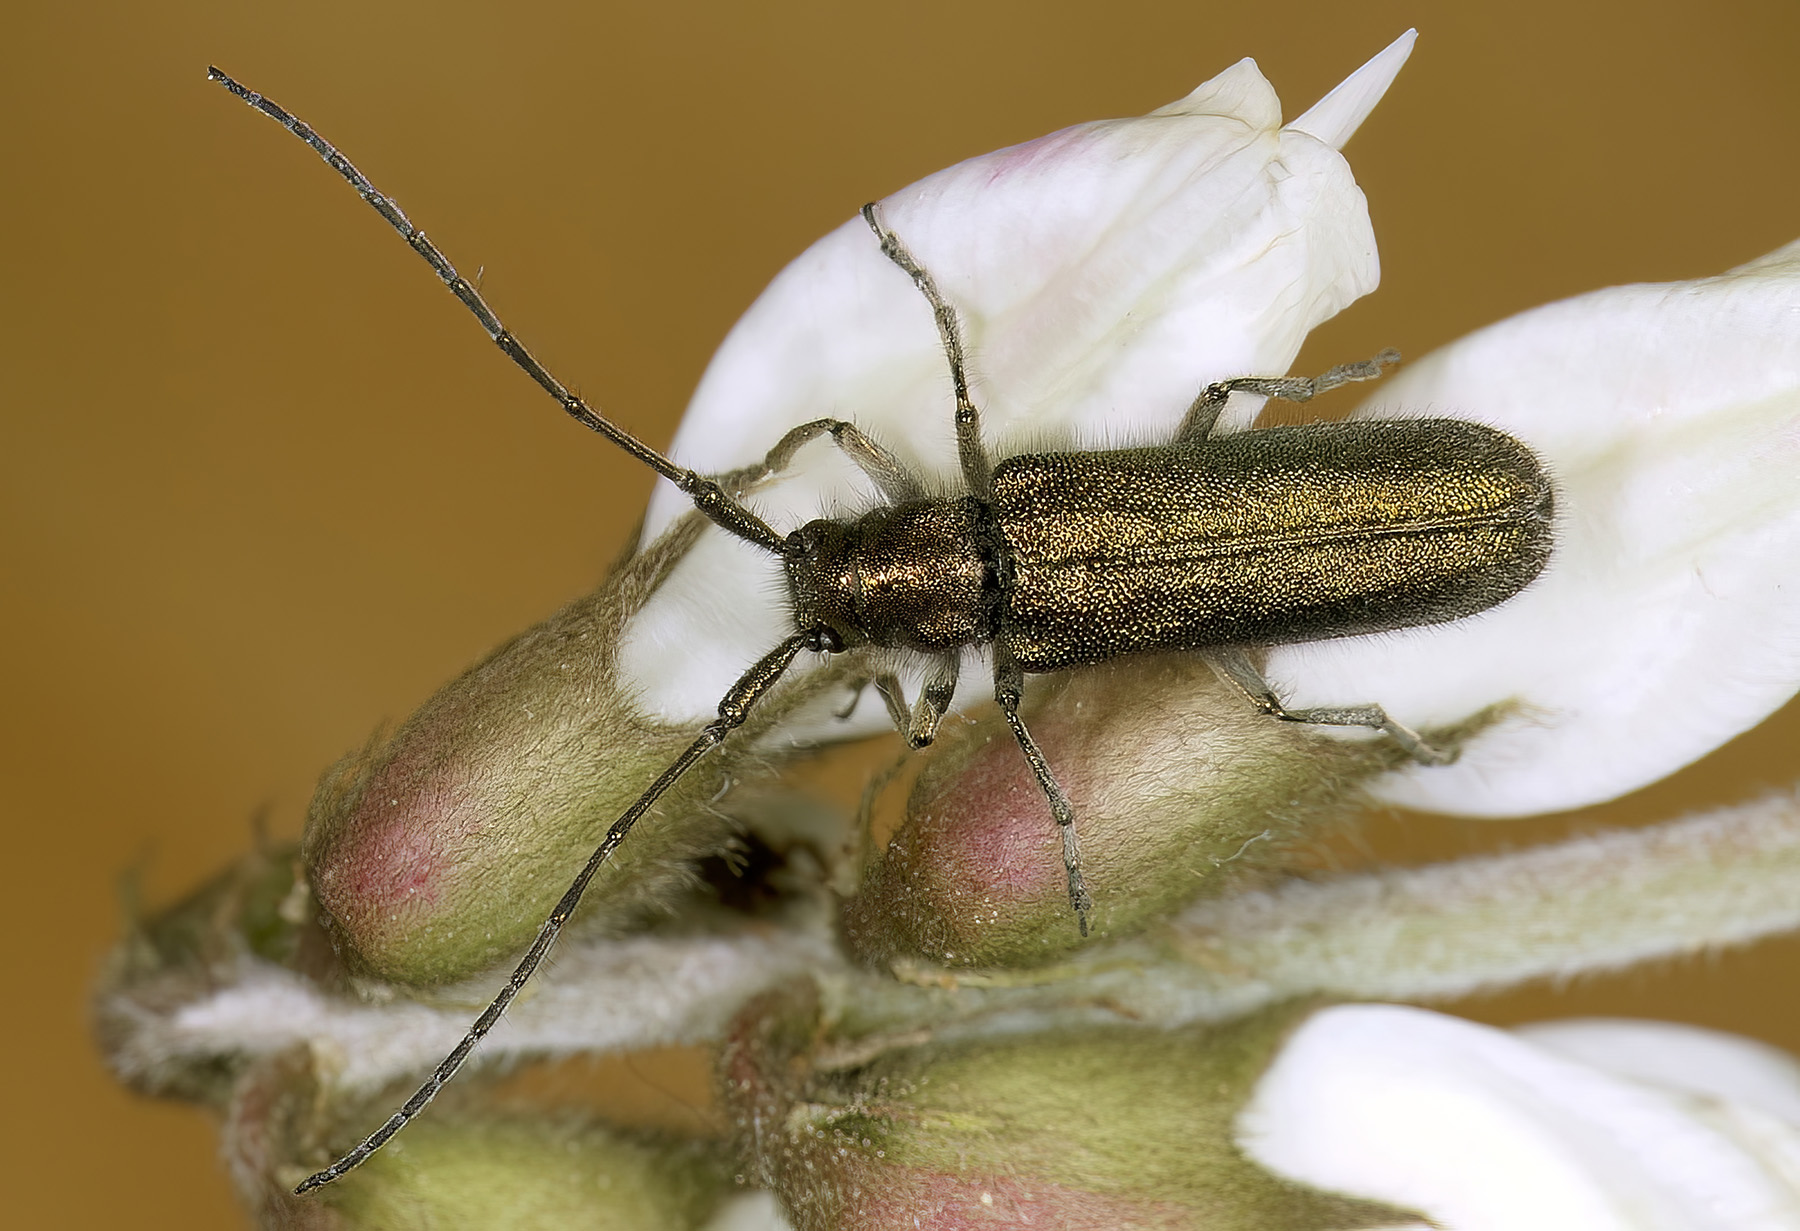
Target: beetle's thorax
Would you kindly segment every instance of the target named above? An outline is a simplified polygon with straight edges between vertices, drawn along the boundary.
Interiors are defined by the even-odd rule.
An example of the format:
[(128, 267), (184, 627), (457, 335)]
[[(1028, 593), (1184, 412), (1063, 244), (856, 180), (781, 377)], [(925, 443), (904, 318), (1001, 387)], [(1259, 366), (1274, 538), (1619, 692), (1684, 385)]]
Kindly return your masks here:
[(991, 511), (970, 497), (918, 501), (880, 508), (851, 521), (814, 520), (792, 533), (785, 561), (798, 625), (830, 627), (849, 645), (865, 644), (938, 653), (992, 640), (1000, 613), (999, 540)]

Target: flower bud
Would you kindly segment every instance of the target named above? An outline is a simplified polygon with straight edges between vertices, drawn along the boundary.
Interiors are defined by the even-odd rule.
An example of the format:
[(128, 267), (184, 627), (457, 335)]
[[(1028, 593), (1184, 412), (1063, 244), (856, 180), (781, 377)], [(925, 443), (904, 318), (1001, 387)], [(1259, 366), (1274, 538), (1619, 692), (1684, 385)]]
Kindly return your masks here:
[[(1357, 784), (1398, 760), (1392, 741), (1332, 739), (1271, 719), (1191, 654), (1101, 666), (1062, 677), (1035, 694), (1026, 712), (1028, 725), (1074, 807), (1084, 881), (1093, 898), (1092, 933), (1095, 938), (1135, 933), (1188, 901), (1269, 864), (1355, 797)], [(953, 966), (1018, 966), (1054, 960), (1083, 944), (1069, 900), (1061, 833), (1021, 751), (1000, 715), (965, 727), (947, 726), (908, 802), (905, 821), (845, 911), (845, 929), (856, 955), (871, 963), (905, 955)]]
[[(310, 882), (334, 941), (355, 969), (393, 982), (417, 986), (449, 982), (481, 970), (526, 944), (609, 826), (697, 734), (690, 728), (664, 726), (642, 717), (614, 667), (619, 630), (692, 541), (692, 522), (618, 568), (600, 588), (500, 648), (429, 699), (390, 739), (342, 762), (324, 778), (311, 809), (302, 849)], [(587, 922), (617, 929), (659, 904), (689, 876), (687, 861), (721, 847), (726, 820), (706, 805), (748, 760), (750, 773), (766, 767), (769, 759), (735, 756), (781, 708), (775, 701), (753, 714), (751, 723), (671, 789), (600, 872), (587, 896)]]
[(363, 1126), (371, 1111), (360, 1099), (347, 1106), (320, 1099), (312, 1052), (302, 1046), (261, 1060), (243, 1074), (228, 1112), (224, 1149), (236, 1186), (267, 1228), (303, 1227), (320, 1231), (381, 1231), (401, 1227), (495, 1231), (602, 1225), (610, 1228), (676, 1231), (702, 1226), (728, 1190), (724, 1165), (711, 1146), (626, 1133), (591, 1117), (508, 1106), (463, 1089), (354, 1171), (310, 1195), (294, 1196), (291, 1188), (325, 1157), (321, 1146)]
[(701, 1226), (720, 1196), (724, 1179), (714, 1162), (690, 1147), (649, 1144), (589, 1121), (486, 1117), (458, 1123), (442, 1117), (423, 1123), (341, 1183), (342, 1191), (326, 1197), (350, 1228), (382, 1229), (409, 1226), (497, 1231), (588, 1225), (648, 1231), (674, 1231)]
[(1292, 1006), (1226, 1026), (1168, 1032), (1131, 1027), (937, 1044), (893, 1050), (848, 1070), (822, 1068), (829, 1051), (808, 1048), (817, 1037), (816, 1005), (795, 989), (752, 1006), (740, 1020), (726, 1054), (725, 1085), (743, 1145), (802, 1231), (878, 1231), (885, 1228), (1051, 1226), (1067, 1231), (1126, 1227), (1301, 1231), (1414, 1225), (1418, 1218), (1395, 1208), (1320, 1191), (1276, 1176), (1246, 1158), (1236, 1144), (1235, 1118), (1299, 1012)]

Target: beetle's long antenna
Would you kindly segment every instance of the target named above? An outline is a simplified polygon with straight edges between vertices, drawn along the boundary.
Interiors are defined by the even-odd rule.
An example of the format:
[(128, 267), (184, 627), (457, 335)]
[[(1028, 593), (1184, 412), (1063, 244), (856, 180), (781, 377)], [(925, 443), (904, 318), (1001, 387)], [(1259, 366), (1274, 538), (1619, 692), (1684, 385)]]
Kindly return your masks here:
[(561, 383), (511, 334), (473, 286), (407, 217), (399, 205), (378, 190), (349, 160), (302, 121), (272, 101), (244, 87), (216, 67), (209, 67), (208, 76), (245, 102), (276, 121), (310, 147), (335, 170), (406, 240), (481, 324), (493, 341), (576, 421), (602, 435), (676, 485), (704, 515), (734, 535), (780, 555), (784, 537), (733, 499), (715, 481), (682, 467), (602, 416)]
[(819, 652), (842, 650), (842, 644), (830, 630), (810, 629), (790, 636), (751, 667), (726, 693), (718, 707), (718, 718), (706, 726), (692, 744), (679, 755), (610, 828), (541, 927), (537, 936), (505, 986), (421, 1087), (383, 1125), (342, 1158), (304, 1180), (294, 1190), (297, 1195), (332, 1182), (364, 1162), (412, 1120), (457, 1073), (481, 1039), (488, 1034), (539, 967), (582, 898), (591, 880), (639, 819), (677, 781), (746, 718), (754, 705), (765, 696), (803, 649)]

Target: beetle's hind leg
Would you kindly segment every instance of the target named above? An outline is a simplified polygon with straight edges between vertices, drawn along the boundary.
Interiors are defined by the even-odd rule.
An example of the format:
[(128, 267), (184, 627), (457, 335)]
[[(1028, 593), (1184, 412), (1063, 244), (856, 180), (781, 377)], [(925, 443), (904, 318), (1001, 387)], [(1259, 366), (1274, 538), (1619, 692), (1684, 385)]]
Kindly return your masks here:
[(994, 644), (995, 676), (995, 696), (1038, 783), (1050, 806), (1052, 816), (1062, 835), (1064, 860), (1071, 906), (1075, 912), (1081, 936), (1089, 935), (1088, 915), (1093, 903), (1083, 878), (1073, 807), (1063, 789), (1056, 780), (1041, 750), (1019, 716), (1018, 709), (1022, 697), (1023, 673), (1017, 662), (1001, 643)]
[(1397, 350), (1387, 349), (1370, 360), (1339, 365), (1316, 377), (1240, 377), (1217, 382), (1206, 387), (1190, 406), (1175, 434), (1175, 443), (1202, 441), (1211, 435), (1231, 393), (1245, 392), (1300, 404), (1345, 384), (1379, 379), (1385, 367), (1399, 362), (1401, 356)]
[(1385, 732), (1414, 760), (1427, 765), (1446, 765), (1456, 760), (1456, 754), (1435, 747), (1410, 728), (1389, 717), (1380, 705), (1375, 704), (1290, 710), (1283, 704), (1266, 679), (1241, 648), (1223, 647), (1202, 652), (1205, 658), (1222, 675), (1242, 690), (1261, 711), (1283, 721), (1328, 726), (1361, 726)]

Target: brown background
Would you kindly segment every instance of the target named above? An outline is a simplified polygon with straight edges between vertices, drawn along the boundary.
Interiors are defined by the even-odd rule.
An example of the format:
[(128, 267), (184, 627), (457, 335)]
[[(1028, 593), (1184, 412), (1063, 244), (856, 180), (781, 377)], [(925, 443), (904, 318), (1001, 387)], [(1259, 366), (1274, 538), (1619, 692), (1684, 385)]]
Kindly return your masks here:
[[(19, 5), (0, 45), (3, 278), (4, 732), (0, 737), (7, 951), (0, 1207), (12, 1226), (237, 1226), (203, 1115), (135, 1100), (113, 1086), (89, 1049), (84, 998), (118, 923), (114, 881), (139, 864), (152, 899), (164, 899), (245, 848), (254, 816), (292, 835), (317, 771), (489, 645), (590, 585), (644, 499), (649, 478), (570, 425), (501, 359), (415, 260), (309, 153), (203, 79), (210, 60), (288, 104), (352, 153), (468, 271), (485, 266), (485, 291), (555, 368), (653, 441), (664, 441), (711, 348), (770, 275), (859, 204), (953, 161), (1084, 119), (1141, 112), (1175, 98), (1242, 55), (1255, 54), (1294, 114), (1412, 23), (1424, 37), (1393, 92), (1349, 148), (1383, 244), (1383, 290), (1317, 335), (1302, 368), (1397, 345), (1414, 354), (1516, 309), (1608, 283), (1703, 276), (1800, 235), (1800, 11), (1788, 0), (1732, 5), (1705, 19), (1692, 4), (1497, 4), (905, 3), (253, 4)], [(1567, 990), (1462, 1006), (1494, 1021), (1571, 1012), (1651, 1013), (1740, 1029), (1800, 1049), (1800, 945), (1786, 942)], [(1791, 780), (1800, 715), (1792, 709), (1693, 771), (1575, 824), (1661, 817)], [(1407, 817), (1374, 825), (1385, 848), (1418, 858), (1560, 831), (1568, 820), (1498, 828)]]

